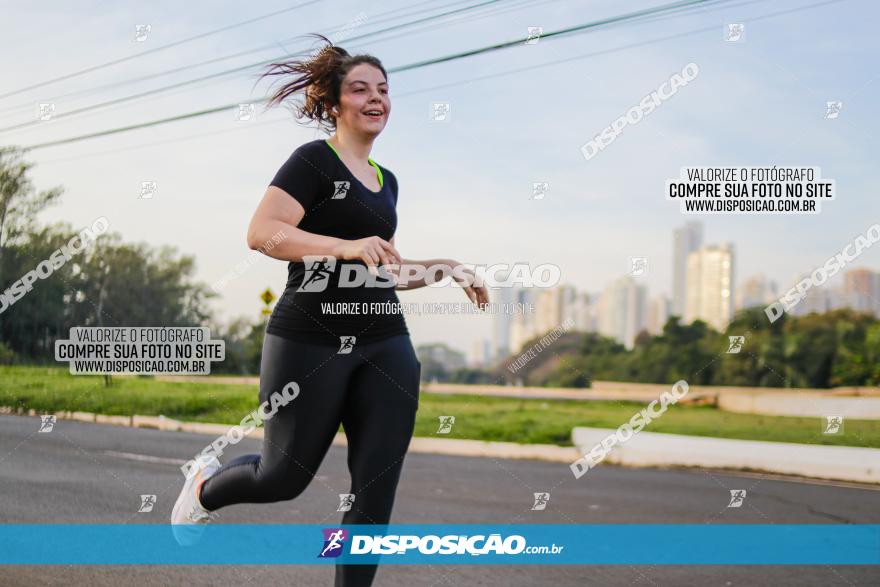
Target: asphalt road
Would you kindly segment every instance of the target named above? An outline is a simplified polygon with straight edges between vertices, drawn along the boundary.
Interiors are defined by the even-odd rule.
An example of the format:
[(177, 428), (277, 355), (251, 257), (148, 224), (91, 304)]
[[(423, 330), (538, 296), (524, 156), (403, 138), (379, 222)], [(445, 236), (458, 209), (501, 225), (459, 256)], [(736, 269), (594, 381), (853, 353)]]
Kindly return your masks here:
[[(606, 466), (575, 480), (566, 465), (537, 461), (455, 457), (410, 453), (406, 459), (392, 523), (792, 523), (880, 523), (880, 491), (866, 487), (782, 479), (759, 475), (690, 470), (628, 469)], [(183, 481), (178, 465), (212, 441), (211, 436), (100, 425), (58, 420), (52, 433), (38, 433), (39, 417), (0, 416), (0, 523), (166, 523)], [(386, 565), (380, 568), (375, 586), (563, 586), (700, 585), (738, 586), (781, 585), (880, 585), (880, 568), (861, 566), (463, 566)], [(0, 566), (0, 585), (85, 585), (122, 587), (132, 585), (333, 585), (333, 567), (297, 566), (72, 566)], [(295, 500), (272, 504), (242, 504), (221, 510), (221, 523), (336, 524), (343, 514), (337, 513), (338, 495), (349, 489), (344, 447), (333, 447), (307, 490)], [(245, 440), (225, 452), (223, 462), (241, 454), (258, 452), (259, 440)], [(534, 492), (551, 490), (551, 500), (544, 511), (531, 511)], [(141, 494), (157, 494), (157, 504), (151, 513), (137, 513)], [(727, 508), (731, 489), (747, 489), (747, 497), (741, 508)]]

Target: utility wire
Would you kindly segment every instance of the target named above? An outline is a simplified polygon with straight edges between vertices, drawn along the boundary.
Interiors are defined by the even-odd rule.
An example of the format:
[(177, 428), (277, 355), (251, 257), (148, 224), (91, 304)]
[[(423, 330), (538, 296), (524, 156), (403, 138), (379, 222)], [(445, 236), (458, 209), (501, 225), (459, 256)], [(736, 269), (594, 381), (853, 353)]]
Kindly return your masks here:
[[(204, 66), (260, 52), (277, 49), (280, 44), (294, 41), (298, 37), (292, 37), (250, 49), (189, 64), (158, 72), (101, 85), (54, 96), (46, 99), (47, 102), (52, 102), (60, 99), (93, 94), (105, 90), (137, 83), (182, 72)], [(404, 14), (391, 17), (386, 15), (396, 14), (399, 10), (386, 11), (370, 18), (371, 24), (385, 22), (394, 18), (400, 18), (432, 10), (431, 8), (423, 8)], [(33, 108), (33, 101), (0, 108), (1, 113)], [(436, 3), (438, 0), (426, 0), (408, 7), (411, 8), (422, 5)], [(349, 23), (327, 27), (333, 30), (338, 30)], [(459, 0), (450, 4), (459, 4), (467, 0)]]
[[(268, 101), (269, 96), (256, 100), (244, 100), (229, 104), (141, 123), (33, 145), (25, 148), (30, 150), (65, 144), (129, 131), (208, 115), (233, 109), (244, 103), (256, 104)], [(685, 0), (673, 3), (587, 23), (541, 35), (541, 39), (554, 39), (562, 36), (591, 30), (602, 26), (677, 9), (682, 7), (729, 2), (731, 0)], [(388, 69), (389, 73), (395, 73), (487, 53), (518, 45), (524, 43), (528, 37), (509, 42), (496, 44), (477, 49), (467, 51)]]
[[(675, 34), (607, 49), (574, 55), (570, 57), (495, 73), (446, 83), (410, 91), (395, 95), (397, 99), (449, 87), (456, 87), (531, 70), (545, 68), (583, 59), (617, 52), (712, 31), (717, 31), (717, 24)], [(288, 122), (284, 120), (272, 120), (250, 123), (239, 128), (217, 130), (128, 147), (121, 150), (125, 151), (189, 140), (244, 130), (250, 130), (257, 127)], [(755, 22), (817, 7), (842, 2), (847, 0), (827, 0), (790, 9), (768, 13), (744, 20), (744, 22)], [(44, 161), (43, 164), (77, 160), (121, 152), (117, 149), (103, 151)], [(737, 7), (762, 1), (763, 0), (748, 0), (735, 5)]]
[(216, 29), (144, 51), (67, 74), (0, 95), (0, 98), (4, 98), (22, 93), (29, 90), (38, 88), (85, 74), (161, 51), (243, 26), (300, 8), (314, 3), (319, 0), (310, 0), (305, 3), (283, 9), (244, 21)]
[[(201, 77), (183, 81), (138, 93), (83, 107), (53, 116), (55, 120), (138, 99), (194, 84), (230, 75), (269, 64), (277, 61), (278, 57), (206, 75)], [(505, 0), (487, 0), (480, 4), (453, 10), (445, 13), (391, 26), (376, 32), (355, 37), (349, 41), (382, 33), (421, 23), (445, 16), (504, 1)], [(37, 120), (31, 120), (9, 126), (0, 128), (0, 132), (4, 132), (38, 125), (43, 121)], [(703, 1), (714, 1), (712, 0), (699, 0)]]

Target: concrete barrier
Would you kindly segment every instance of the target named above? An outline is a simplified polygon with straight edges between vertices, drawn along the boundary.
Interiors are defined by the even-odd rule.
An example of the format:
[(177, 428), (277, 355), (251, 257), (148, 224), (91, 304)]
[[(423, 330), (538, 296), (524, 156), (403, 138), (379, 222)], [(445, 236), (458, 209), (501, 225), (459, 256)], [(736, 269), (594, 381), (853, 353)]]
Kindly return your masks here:
[[(727, 439), (647, 432), (642, 431), (623, 443), (615, 445), (602, 462), (627, 466), (686, 466), (728, 469), (744, 469), (817, 478), (880, 484), (880, 449)], [(572, 439), (581, 457), (616, 430), (599, 428), (575, 427), (572, 432)]]
[(732, 412), (768, 415), (810, 417), (841, 416), (845, 418), (873, 420), (880, 419), (880, 397), (870, 397), (835, 395), (820, 393), (814, 391), (792, 392), (787, 391), (769, 392), (746, 391), (748, 392), (723, 392), (718, 395), (717, 405), (719, 409)]

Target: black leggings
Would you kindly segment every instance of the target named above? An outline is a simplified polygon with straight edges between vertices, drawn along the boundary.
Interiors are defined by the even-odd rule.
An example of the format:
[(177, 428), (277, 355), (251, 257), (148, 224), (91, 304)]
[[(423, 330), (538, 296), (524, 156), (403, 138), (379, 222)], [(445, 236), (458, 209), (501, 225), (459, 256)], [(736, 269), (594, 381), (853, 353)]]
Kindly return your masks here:
[[(261, 403), (292, 381), (299, 385), (299, 395), (264, 422), (264, 439), (260, 455), (245, 455), (232, 460), (210, 477), (202, 486), (200, 500), (205, 508), (212, 511), (236, 503), (266, 503), (293, 499), (304, 491), (315, 475), (341, 423), (348, 441), (348, 466), (351, 478), (350, 493), (356, 497), (342, 518), (342, 524), (388, 524), (403, 463), (413, 431), (418, 402), (421, 365), (418, 361), (409, 336), (405, 334), (366, 344), (356, 342), (350, 353), (338, 353), (338, 348), (299, 342), (266, 333), (262, 351), (259, 399)], [(370, 586), (377, 569), (376, 565), (337, 565), (335, 586)], [(339, 505), (339, 488), (326, 487), (333, 498), (327, 504)]]

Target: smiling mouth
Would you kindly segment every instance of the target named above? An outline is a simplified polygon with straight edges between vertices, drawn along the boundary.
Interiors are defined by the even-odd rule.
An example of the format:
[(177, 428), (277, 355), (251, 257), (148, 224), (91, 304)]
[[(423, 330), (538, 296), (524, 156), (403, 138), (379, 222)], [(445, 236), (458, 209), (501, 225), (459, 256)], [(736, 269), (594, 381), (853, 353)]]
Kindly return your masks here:
[(384, 111), (378, 110), (369, 110), (362, 113), (369, 118), (376, 119), (381, 119), (384, 115)]

